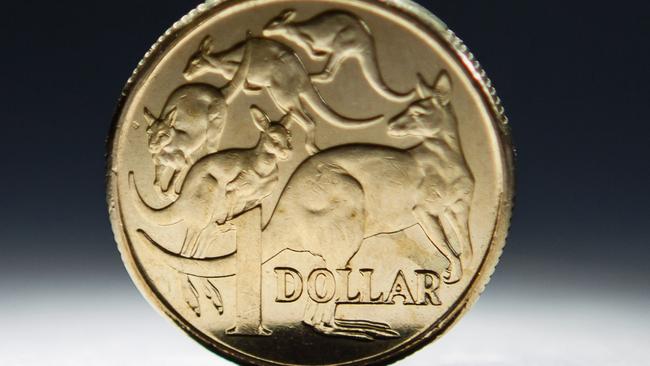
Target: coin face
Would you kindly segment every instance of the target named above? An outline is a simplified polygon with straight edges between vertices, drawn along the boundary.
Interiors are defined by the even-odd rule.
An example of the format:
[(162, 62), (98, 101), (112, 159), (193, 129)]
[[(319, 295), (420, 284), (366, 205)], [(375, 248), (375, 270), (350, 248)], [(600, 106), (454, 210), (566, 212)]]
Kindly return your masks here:
[(108, 197), (113, 230), (126, 266), (138, 287), (150, 302), (201, 344), (232, 361), (266, 365), (375, 364), (398, 360), (440, 336), (472, 305), (490, 278), (503, 247), (510, 216), (513, 180), (512, 156), (505, 116), (488, 79), (465, 47), (445, 25), (417, 5), (406, 1), (334, 0), (296, 1), (276, 0), (210, 1), (182, 19), (151, 49), (128, 82), (116, 116), (109, 146)]

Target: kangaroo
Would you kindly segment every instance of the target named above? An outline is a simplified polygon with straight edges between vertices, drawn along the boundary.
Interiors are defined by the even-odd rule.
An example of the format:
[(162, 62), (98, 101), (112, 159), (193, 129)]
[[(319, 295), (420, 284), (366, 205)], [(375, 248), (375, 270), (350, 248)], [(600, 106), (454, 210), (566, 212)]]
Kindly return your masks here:
[(256, 127), (262, 132), (257, 145), (251, 149), (235, 149), (211, 154), (199, 160), (191, 169), (182, 185), (182, 194), (173, 202), (164, 208), (154, 208), (146, 203), (138, 191), (131, 172), (129, 179), (138, 197), (133, 199), (138, 212), (149, 221), (163, 226), (172, 225), (182, 222), (186, 227), (186, 234), (181, 253), (190, 257), (196, 254), (201, 233), (211, 224), (216, 223), (221, 226), (234, 217), (260, 204), (263, 199), (271, 194), (278, 180), (278, 161), (288, 159), (292, 150), (290, 132), (282, 125), (291, 116), (285, 116), (281, 123), (271, 123), (267, 115), (254, 105), (250, 110)]
[(449, 280), (451, 284), (460, 278), (461, 271), (455, 271), (453, 267), (461, 267), (461, 262), (470, 261), (473, 254), (469, 230), (469, 214), (473, 196), (475, 182), (474, 177), (470, 170), (461, 146), (457, 120), (451, 107), (451, 97), (452, 87), (451, 80), (446, 72), (441, 72), (433, 88), (428, 86), (422, 79), (417, 89), (419, 95), (422, 99), (412, 104), (404, 112), (393, 119), (389, 126), (389, 135), (396, 137), (418, 136), (423, 138), (422, 144), (408, 151), (422, 166), (425, 175), (420, 186), (425, 198), (414, 211), (422, 218), (421, 225), (430, 224), (429, 229), (423, 227), (431, 239), (452, 264)]
[[(446, 72), (442, 72), (432, 88), (422, 80), (417, 89), (420, 99), (389, 121), (389, 134), (396, 137), (418, 136), (424, 141), (408, 150), (376, 145), (345, 145), (326, 150), (304, 161), (296, 170), (286, 185), (271, 219), (262, 232), (262, 262), (266, 263), (279, 253), (287, 250), (310, 253), (320, 256), (331, 270), (347, 268), (350, 260), (357, 252), (364, 240), (382, 234), (396, 233), (417, 225), (421, 227), (434, 247), (450, 261), (446, 272), (443, 276), (446, 283), (453, 284), (462, 278), (464, 264), (471, 259), (472, 251), (468, 225), (469, 211), (474, 188), (474, 179), (465, 161), (458, 137), (458, 125), (451, 105), (452, 83)], [(362, 339), (369, 339), (399, 336), (388, 324), (361, 320), (343, 320), (335, 318), (337, 303), (331, 300), (327, 303), (309, 303), (305, 311), (303, 321), (320, 333)], [(175, 268), (207, 275), (201, 263), (189, 264), (185, 258), (158, 250), (158, 254)], [(220, 273), (220, 266), (215, 266), (214, 273)]]
[(400, 103), (412, 101), (415, 96), (415, 90), (401, 95), (387, 86), (378, 68), (376, 49), (372, 33), (366, 23), (354, 15), (344, 11), (328, 11), (301, 22), (293, 22), (297, 12), (293, 10), (285, 10), (265, 26), (263, 33), (264, 37), (280, 37), (287, 40), (300, 47), (308, 53), (312, 59), (317, 60), (327, 58), (326, 66), (320, 74), (312, 76), (312, 80), (322, 82), (328, 82), (332, 81), (340, 67), (348, 59), (355, 59), (360, 65), (363, 72), (371, 86), (383, 97), (391, 101)]
[(219, 74), (231, 82), (226, 88), (226, 94), (231, 98), (241, 89), (251, 92), (267, 91), (277, 107), (285, 114), (291, 113), (307, 134), (306, 149), (311, 156), (318, 151), (315, 141), (315, 121), (305, 110), (303, 103), (309, 104), (325, 122), (341, 127), (365, 127), (369, 124), (382, 120), (382, 116), (361, 120), (350, 119), (339, 115), (329, 108), (313, 85), (305, 68), (301, 61), (292, 49), (278, 42), (266, 39), (251, 37), (227, 50), (219, 52), (213, 52), (212, 39), (208, 36), (204, 40), (198, 50), (190, 59), (184, 72), (187, 78), (192, 78), (200, 73), (211, 72)]
[(226, 114), (227, 110), (223, 94), (218, 89), (206, 84), (187, 84), (176, 89), (168, 98), (163, 109), (160, 117), (156, 117), (148, 108), (144, 107), (144, 117), (147, 122), (148, 148), (154, 161), (155, 169), (154, 185), (166, 194), (172, 186), (177, 195), (180, 191), (184, 177), (188, 170), (201, 156), (217, 151), (225, 123)]
[[(388, 147), (368, 145), (352, 145), (333, 148), (308, 159), (294, 173), (281, 197), (273, 217), (263, 232), (263, 259), (283, 250), (306, 251), (322, 256), (329, 269), (345, 268), (365, 239), (378, 235), (398, 232), (419, 224), (435, 248), (449, 260), (447, 272), (442, 276), (447, 284), (454, 284), (462, 278), (464, 264), (471, 260), (472, 249), (469, 231), (469, 213), (474, 187), (474, 179), (465, 160), (459, 140), (457, 121), (451, 106), (452, 83), (447, 73), (442, 72), (432, 88), (422, 80), (417, 89), (420, 99), (389, 121), (389, 135), (396, 137), (416, 136), (422, 138), (422, 143), (406, 151)], [(359, 338), (391, 336), (391, 331), (386, 324), (374, 322), (336, 319), (336, 302), (308, 306), (303, 321), (321, 333)]]

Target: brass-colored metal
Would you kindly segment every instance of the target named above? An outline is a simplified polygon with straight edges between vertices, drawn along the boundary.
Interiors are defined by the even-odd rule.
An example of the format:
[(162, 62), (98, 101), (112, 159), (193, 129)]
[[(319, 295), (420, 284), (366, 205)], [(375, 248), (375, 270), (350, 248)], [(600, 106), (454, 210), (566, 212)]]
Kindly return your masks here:
[(344, 365), (382, 364), (400, 359), (442, 335), (476, 300), (489, 279), (504, 246), (513, 198), (513, 161), (506, 118), (489, 80), (460, 40), (429, 12), (409, 1), (339, 0), (291, 1), (285, 0), (233, 0), (208, 2), (190, 13), (168, 31), (143, 59), (125, 88), (109, 142), (108, 201), (113, 228), (125, 265), (141, 292), (189, 335), (214, 352), (237, 362), (267, 365), (327, 364)]

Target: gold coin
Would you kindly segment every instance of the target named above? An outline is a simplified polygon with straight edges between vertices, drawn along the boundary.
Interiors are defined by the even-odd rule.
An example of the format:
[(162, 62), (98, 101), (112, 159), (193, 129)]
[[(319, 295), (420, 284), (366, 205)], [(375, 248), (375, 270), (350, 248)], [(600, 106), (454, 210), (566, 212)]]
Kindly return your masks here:
[(183, 17), (153, 46), (126, 85), (114, 123), (109, 147), (108, 198), (113, 230), (126, 267), (144, 296), (193, 338), (216, 353), (236, 362), (266, 365), (355, 365), (380, 364), (398, 360), (439, 337), (472, 306), (488, 281), (502, 251), (510, 219), (513, 193), (513, 162), (506, 118), (489, 80), (461, 41), (441, 21), (409, 1), (333, 0), (296, 1), (280, 0), (210, 1)]

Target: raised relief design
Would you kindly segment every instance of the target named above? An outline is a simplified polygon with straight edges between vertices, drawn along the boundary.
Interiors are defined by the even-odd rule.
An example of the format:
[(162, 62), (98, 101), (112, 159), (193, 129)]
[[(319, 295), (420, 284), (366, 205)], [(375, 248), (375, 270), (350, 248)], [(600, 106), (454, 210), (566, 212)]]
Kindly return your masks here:
[(421, 99), (410, 105), (405, 112), (393, 119), (389, 127), (389, 134), (396, 137), (415, 136), (424, 138), (422, 144), (410, 150), (410, 154), (418, 161), (424, 173), (420, 187), (421, 195), (414, 210), (420, 224), (429, 238), (451, 263), (445, 279), (450, 283), (458, 282), (462, 274), (462, 261), (470, 262), (473, 252), (469, 230), (469, 213), (474, 190), (474, 180), (464, 156), (459, 138), (458, 123), (451, 107), (452, 83), (446, 72), (441, 72), (433, 88), (429, 87), (424, 81), (420, 82), (417, 89)]
[[(201, 72), (218, 72), (231, 82), (220, 90), (190, 84), (172, 93), (159, 119), (148, 115), (158, 144), (188, 156), (205, 144), (218, 146), (223, 128), (224, 105), (241, 90), (251, 93), (267, 91), (284, 118), (272, 123), (266, 112), (251, 104), (252, 121), (261, 134), (254, 148), (213, 151), (197, 161), (185, 158), (177, 161), (191, 165), (185, 177), (176, 178), (178, 197), (162, 208), (147, 203), (135, 184), (137, 172), (130, 172), (128, 200), (138, 214), (161, 232), (171, 227), (180, 227), (185, 233), (180, 252), (170, 251), (171, 243), (159, 243), (158, 236), (139, 227), (139, 238), (155, 262), (163, 263), (188, 277), (184, 288), (187, 307), (200, 316), (199, 297), (202, 292), (220, 312), (234, 311), (236, 324), (226, 334), (270, 336), (262, 311), (262, 267), (286, 253), (302, 253), (316, 258), (320, 264), (305, 272), (288, 265), (273, 268), (276, 284), (273, 307), (306, 300), (302, 322), (320, 334), (366, 340), (401, 337), (399, 331), (386, 322), (339, 315), (338, 307), (350, 305), (393, 306), (441, 306), (439, 292), (463, 279), (465, 266), (472, 260), (473, 249), (469, 229), (469, 216), (475, 182), (464, 156), (459, 137), (458, 122), (452, 106), (453, 83), (446, 71), (441, 71), (431, 85), (421, 77), (413, 96), (401, 96), (387, 89), (377, 71), (374, 52), (346, 47), (335, 39), (321, 39), (327, 32), (372, 47), (372, 37), (364, 22), (348, 13), (326, 12), (302, 23), (291, 23), (294, 12), (286, 12), (268, 25), (263, 35), (279, 34), (299, 40), (316, 57), (327, 55), (341, 61), (354, 56), (363, 65), (365, 78), (377, 77), (370, 84), (390, 94), (389, 100), (403, 100), (403, 110), (388, 120), (386, 139), (417, 138), (420, 142), (406, 150), (387, 145), (347, 144), (317, 152), (313, 121), (302, 106), (303, 101), (324, 111), (325, 121), (338, 127), (342, 133), (366, 124), (342, 118), (321, 98), (293, 49), (276, 41), (252, 37), (225, 51), (215, 53), (208, 37), (184, 70), (189, 79)], [(375, 269), (350, 267), (365, 242), (384, 243), (390, 235), (395, 236), (419, 227), (427, 243), (426, 250), (444, 257), (446, 271), (423, 268), (408, 271), (399, 269), (390, 274), (390, 282), (376, 282)], [(291, 171), (282, 171), (280, 162), (296, 160), (291, 139), (292, 119), (311, 134), (305, 144), (311, 156), (295, 164)], [(234, 232), (235, 251), (216, 257), (196, 255), (217, 237)], [(212, 279), (236, 276), (236, 300), (226, 304)], [(259, 206), (273, 204), (264, 200), (276, 192), (280, 196), (269, 222), (263, 225)], [(179, 126), (181, 114), (199, 116), (192, 128)], [(154, 156), (157, 186), (161, 180), (158, 166), (164, 161)], [(205, 125), (212, 131), (202, 134), (198, 128)], [(188, 103), (191, 98), (203, 98), (200, 103)], [(188, 105), (201, 106), (191, 114)], [(328, 78), (335, 76), (335, 69), (327, 71)], [(188, 99), (181, 103), (176, 93)]]
[[(342, 296), (335, 300), (337, 304), (362, 304), (366, 305), (383, 304), (395, 304), (396, 297), (402, 297), (404, 305), (441, 305), (440, 301), (436, 293), (439, 287), (439, 278), (435, 272), (426, 270), (418, 270), (413, 273), (417, 278), (417, 293), (413, 292), (409, 285), (404, 272), (400, 270), (396, 273), (389, 291), (380, 291), (375, 294), (376, 284), (373, 280), (374, 269), (359, 269), (359, 274), (363, 279), (363, 285), (355, 288), (350, 286), (352, 270), (348, 268), (337, 270), (340, 280), (327, 268), (318, 268), (310, 272), (305, 281), (299, 270), (289, 267), (276, 267), (274, 271), (277, 279), (277, 293), (275, 301), (281, 303), (289, 303), (299, 300), (306, 287), (311, 302), (326, 303), (334, 299), (338, 289)], [(351, 325), (357, 321), (347, 321), (340, 319), (336, 319), (335, 323)], [(355, 334), (360, 337), (366, 337), (362, 330)], [(389, 325), (376, 323), (385, 329), (389, 329)], [(320, 278), (322, 276), (322, 287), (318, 287)]]
[(338, 70), (346, 60), (353, 59), (358, 62), (367, 80), (378, 93), (387, 99), (396, 102), (404, 102), (411, 101), (415, 95), (414, 91), (403, 94), (397, 93), (387, 86), (379, 70), (374, 39), (370, 30), (366, 23), (351, 13), (340, 11), (329, 11), (302, 22), (293, 21), (296, 15), (295, 10), (287, 10), (267, 24), (263, 32), (264, 37), (280, 37), (303, 49), (315, 60), (327, 59), (326, 65), (323, 71), (319, 74), (311, 76), (313, 81), (324, 82), (331, 82), (335, 77)]
[(220, 138), (223, 131), (227, 110), (224, 97), (220, 90), (212, 86), (204, 84), (189, 84), (180, 87), (169, 96), (159, 117), (155, 116), (148, 108), (144, 108), (144, 116), (147, 122), (148, 148), (155, 163), (155, 179), (154, 184), (163, 192), (168, 192), (170, 188), (174, 188), (174, 193), (179, 193), (184, 176), (192, 165), (201, 157), (209, 153), (218, 151)]
[(209, 279), (198, 278), (190, 276), (185, 276), (186, 283), (182, 286), (183, 296), (188, 307), (194, 312), (196, 316), (201, 316), (200, 298), (202, 293), (206, 295), (205, 296), (215, 308), (219, 314), (223, 314), (224, 310), (223, 301), (221, 293), (215, 284)]
[(162, 226), (181, 224), (187, 229), (181, 252), (190, 257), (195, 256), (201, 240), (210, 240), (201, 235), (205, 232), (215, 234), (207, 228), (216, 224), (224, 233), (231, 228), (225, 223), (245, 211), (257, 206), (272, 192), (278, 180), (277, 160), (286, 160), (291, 154), (290, 132), (280, 123), (271, 123), (267, 115), (256, 107), (252, 107), (251, 112), (255, 125), (261, 132), (258, 143), (253, 149), (229, 150), (208, 155), (194, 164), (183, 183), (181, 195), (166, 207), (154, 208), (145, 202), (137, 190), (132, 173), (130, 179), (137, 195), (134, 201), (141, 216), (152, 222)]
[(241, 90), (254, 94), (266, 91), (279, 109), (285, 114), (292, 114), (297, 122), (305, 131), (307, 135), (306, 149), (311, 154), (317, 153), (314, 128), (317, 122), (304, 107), (305, 102), (314, 110), (321, 121), (341, 127), (360, 127), (381, 120), (381, 116), (362, 120), (347, 118), (338, 114), (327, 105), (313, 84), (302, 62), (291, 48), (281, 43), (268, 39), (252, 37), (224, 51), (214, 52), (211, 37), (206, 37), (198, 50), (188, 63), (184, 75), (190, 79), (200, 73), (213, 72), (232, 82), (225, 88), (229, 97), (236, 95)]

